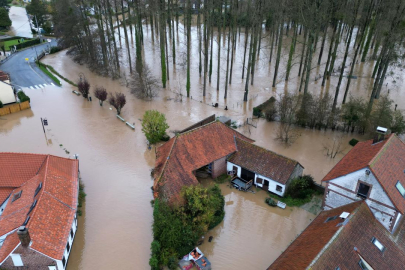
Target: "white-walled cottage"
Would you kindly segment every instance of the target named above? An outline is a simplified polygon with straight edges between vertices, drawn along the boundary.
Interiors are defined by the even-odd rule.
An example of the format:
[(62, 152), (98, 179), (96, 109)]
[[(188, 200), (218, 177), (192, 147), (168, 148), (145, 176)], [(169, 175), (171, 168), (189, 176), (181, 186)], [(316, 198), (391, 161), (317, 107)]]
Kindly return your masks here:
[(405, 144), (395, 135), (393, 134), (384, 138), (384, 136), (376, 137), (376, 139), (358, 143), (322, 180), (326, 185), (323, 207), (327, 210), (361, 200), (365, 201), (376, 218), (383, 224), (385, 228), (391, 232), (395, 231), (396, 228), (403, 216), (405, 211)]
[(253, 184), (265, 190), (276, 194), (280, 196), (284, 196), (287, 187), (291, 180), (300, 176), (302, 176), (304, 167), (299, 162), (283, 156), (276, 153), (235, 137), (236, 149), (238, 150), (227, 159), (227, 171), (247, 181), (253, 180)]

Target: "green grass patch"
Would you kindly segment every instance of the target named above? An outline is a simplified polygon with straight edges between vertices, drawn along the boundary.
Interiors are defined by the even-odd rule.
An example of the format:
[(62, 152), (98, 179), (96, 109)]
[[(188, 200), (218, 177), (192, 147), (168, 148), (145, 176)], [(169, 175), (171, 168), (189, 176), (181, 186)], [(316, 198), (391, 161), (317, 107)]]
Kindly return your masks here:
[(64, 77), (53, 68), (52, 66), (41, 63), (41, 65), (43, 65), (47, 67), (51, 72), (55, 74), (62, 79), (68, 83), (76, 87), (77, 87), (77, 84), (74, 83), (68, 79)]
[(282, 197), (278, 197), (280, 196), (270, 193), (269, 194), (270, 197), (282, 202), (283, 202), (288, 205), (286, 206), (293, 207), (299, 207), (311, 201), (312, 199), (312, 195), (307, 197), (303, 199), (299, 198), (293, 198), (290, 196)]
[(230, 175), (224, 174), (222, 175), (221, 175), (214, 179), (215, 182), (220, 184), (230, 181), (231, 177)]
[(9, 51), (11, 46), (12, 46), (24, 43), (30, 41), (30, 40), (25, 39), (22, 43), (20, 40), (20, 43), (18, 41), (21, 39), (14, 39), (10, 40), (4, 41), (5, 50), (8, 51)]
[(61, 83), (58, 78), (57, 78), (48, 70), (44, 64), (39, 64), (41, 63), (37, 61), (36, 63), (39, 68), (49, 77), (57, 84), (55, 85), (61, 86)]

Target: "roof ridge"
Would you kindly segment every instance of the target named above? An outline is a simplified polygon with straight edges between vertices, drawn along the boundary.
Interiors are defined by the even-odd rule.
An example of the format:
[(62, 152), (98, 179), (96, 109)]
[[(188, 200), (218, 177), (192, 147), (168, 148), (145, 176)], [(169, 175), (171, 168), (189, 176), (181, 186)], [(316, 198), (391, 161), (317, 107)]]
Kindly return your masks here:
[[(167, 155), (165, 163), (161, 171), (160, 175), (156, 180), (153, 186), (153, 187), (157, 186), (160, 181), (167, 164), (168, 160), (169, 160), (173, 149), (178, 137), (176, 135), (174, 138), (174, 141), (171, 147), (168, 155)], [(156, 192), (155, 189), (154, 192)]]
[(195, 128), (184, 132), (182, 133), (177, 134), (175, 137), (179, 137), (185, 134), (191, 133), (202, 128), (215, 123), (220, 122), (217, 120), (213, 121), (208, 123)]
[[(370, 168), (374, 162), (375, 162), (377, 157), (384, 152), (385, 152), (387, 147), (391, 144), (391, 139), (395, 136), (390, 135), (384, 143), (384, 144), (381, 148), (367, 164)], [(393, 135), (395, 135), (394, 133)]]
[[(44, 170), (45, 170), (44, 175), (42, 182), (42, 186), (41, 189), (43, 190), (39, 195), (38, 199), (37, 200), (37, 204), (39, 203), (42, 198), (43, 194), (43, 193), (45, 190), (45, 188), (47, 176), (49, 161), (49, 156), (47, 156), (46, 161), (45, 167)], [(35, 207), (32, 211), (31, 217), (35, 216), (35, 215), (37, 211), (37, 207)], [(30, 217), (29, 224), (31, 220), (31, 218)]]
[[(66, 206), (72, 210), (77, 210), (77, 208), (73, 208), (69, 206), (69, 205), (60, 200), (52, 194), (49, 192), (44, 190), (42, 194), (43, 195), (45, 193), (52, 197), (52, 198)], [(41, 197), (42, 199), (42, 196)]]
[(270, 152), (278, 156), (286, 159), (289, 160), (293, 161), (300, 164), (302, 166), (299, 162), (294, 159), (292, 159), (283, 155), (277, 153), (271, 150), (265, 148), (261, 146), (257, 145), (253, 143), (248, 142), (242, 139), (238, 138), (235, 135), (235, 138), (247, 143), (251, 145), (255, 146), (264, 150), (268, 152)]

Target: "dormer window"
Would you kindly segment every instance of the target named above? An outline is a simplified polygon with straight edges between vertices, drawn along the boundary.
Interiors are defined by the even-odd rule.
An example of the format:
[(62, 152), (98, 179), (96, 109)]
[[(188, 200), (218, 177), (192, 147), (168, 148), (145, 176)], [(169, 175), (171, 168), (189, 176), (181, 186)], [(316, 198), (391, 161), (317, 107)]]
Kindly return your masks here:
[(20, 192), (14, 194), (12, 201), (13, 202), (20, 198), (22, 193), (22, 190), (18, 191)]
[(402, 184), (398, 181), (397, 182), (396, 187), (402, 196), (405, 197), (405, 189)]
[(338, 216), (331, 216), (333, 217), (328, 217), (325, 221), (324, 223), (328, 223), (327, 222), (335, 220)]
[(38, 186), (35, 191), (34, 197), (38, 194), (42, 187), (42, 181)]
[(382, 252), (386, 249), (385, 248), (380, 241), (378, 241), (374, 236), (372, 239), (372, 243)]

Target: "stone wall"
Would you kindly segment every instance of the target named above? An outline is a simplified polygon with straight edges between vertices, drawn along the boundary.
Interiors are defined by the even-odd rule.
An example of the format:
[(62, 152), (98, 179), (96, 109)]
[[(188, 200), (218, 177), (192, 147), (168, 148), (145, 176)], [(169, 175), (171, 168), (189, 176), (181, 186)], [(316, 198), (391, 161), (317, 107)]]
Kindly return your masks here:
[(227, 167), (226, 156), (217, 160), (212, 163), (212, 178), (216, 178), (221, 175), (227, 173)]

